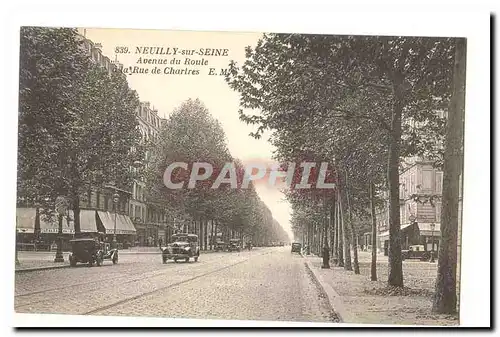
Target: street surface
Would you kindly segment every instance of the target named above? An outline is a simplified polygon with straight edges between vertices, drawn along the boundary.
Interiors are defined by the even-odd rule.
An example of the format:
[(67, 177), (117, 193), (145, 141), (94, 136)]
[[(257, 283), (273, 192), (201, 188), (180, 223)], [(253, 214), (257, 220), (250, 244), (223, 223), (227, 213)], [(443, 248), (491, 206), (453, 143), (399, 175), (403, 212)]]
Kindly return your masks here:
[(122, 254), (116, 266), (107, 260), (101, 268), (82, 265), (72, 268), (16, 273), (15, 280), (15, 312), (20, 313), (43, 313), (87, 315), (140, 316), (179, 318), (256, 320), (324, 322), (332, 322), (335, 316), (325, 297), (309, 273), (301, 256), (290, 253), (290, 247), (258, 248), (249, 251), (202, 254), (198, 262), (161, 263), (161, 254)]

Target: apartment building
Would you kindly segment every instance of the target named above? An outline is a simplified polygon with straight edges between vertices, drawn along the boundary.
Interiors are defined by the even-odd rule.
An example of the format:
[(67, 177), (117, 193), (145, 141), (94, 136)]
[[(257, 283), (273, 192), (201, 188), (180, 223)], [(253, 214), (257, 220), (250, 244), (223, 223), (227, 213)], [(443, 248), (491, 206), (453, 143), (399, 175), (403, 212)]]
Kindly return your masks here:
[[(402, 248), (407, 250), (410, 245), (423, 245), (425, 250), (432, 250), (434, 243), (434, 251), (438, 251), (439, 247), (440, 234), (441, 198), (442, 192), (443, 176), (443, 172), (433, 167), (433, 163), (418, 157), (406, 159), (404, 166), (405, 166), (400, 176), (400, 212)], [(380, 249), (386, 254), (388, 250), (389, 236), (389, 209), (387, 202), (385, 206), (377, 210), (378, 240)]]

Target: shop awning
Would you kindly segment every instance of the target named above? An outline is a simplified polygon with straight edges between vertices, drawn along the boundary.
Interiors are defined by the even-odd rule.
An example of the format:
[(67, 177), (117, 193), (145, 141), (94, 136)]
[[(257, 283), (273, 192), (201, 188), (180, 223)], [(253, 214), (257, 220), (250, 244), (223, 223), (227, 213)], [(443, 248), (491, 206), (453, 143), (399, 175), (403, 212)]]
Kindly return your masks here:
[(34, 233), (36, 213), (36, 208), (16, 208), (16, 228), (18, 233)]
[(134, 225), (132, 221), (129, 216), (125, 215), (118, 215), (122, 217), (122, 220), (125, 225), (125, 227), (127, 227), (128, 234), (136, 234), (136, 230)]
[[(107, 234), (114, 234), (115, 226), (115, 219), (116, 221), (116, 234), (135, 234), (136, 232), (135, 228), (131, 221), (129, 217), (121, 214), (117, 214), (105, 211), (98, 211), (98, 215), (102, 222)], [(116, 219), (114, 218), (116, 214)]]
[[(51, 216), (45, 216), (44, 214), (40, 214), (40, 233), (59, 233), (59, 228), (58, 217), (57, 213)], [(62, 234), (74, 234), (74, 225), (73, 218), (69, 219), (67, 216), (63, 216), (62, 225)]]
[[(385, 231), (378, 235), (379, 238), (384, 239), (382, 238), (387, 238), (388, 240), (389, 236), (389, 231)], [(413, 224), (405, 224), (400, 227), (401, 232), (402, 231), (407, 228), (411, 226)]]
[[(96, 233), (98, 232), (97, 228), (95, 210), (80, 210), (80, 229), (82, 233)], [(70, 225), (72, 221), (72, 223), (73, 229), (74, 227), (74, 214), (72, 210), (69, 211), (70, 217)]]

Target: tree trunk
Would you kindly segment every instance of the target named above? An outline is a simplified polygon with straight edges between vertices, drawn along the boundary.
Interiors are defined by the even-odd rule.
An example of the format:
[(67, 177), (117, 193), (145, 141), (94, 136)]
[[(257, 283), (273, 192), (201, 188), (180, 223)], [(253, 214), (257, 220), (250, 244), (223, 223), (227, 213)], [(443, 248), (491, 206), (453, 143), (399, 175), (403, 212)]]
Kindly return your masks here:
[(351, 234), (352, 247), (353, 251), (353, 265), (355, 274), (360, 274), (358, 256), (357, 234), (355, 228), (352, 217), (352, 213), (349, 194), (349, 190), (347, 170), (345, 171), (346, 179), (345, 183), (346, 187), (346, 195), (348, 210), (348, 215)]
[(309, 255), (311, 253), (312, 243), (313, 243), (312, 238), (312, 227), (313, 225), (310, 221), (308, 224), (308, 235), (307, 254)]
[(388, 286), (403, 287), (402, 258), (401, 253), (400, 222), (399, 170), (401, 135), (401, 120), (403, 105), (402, 76), (396, 75), (394, 87), (394, 100), (392, 112), (391, 129), (391, 133), (392, 137), (389, 146), (388, 169), (388, 181), (390, 198), (389, 213), (389, 263)]
[(219, 225), (218, 226), (218, 221), (215, 222), (214, 235), (214, 241), (215, 239), (214, 243), (216, 243), (218, 235)]
[(377, 281), (377, 270), (376, 266), (377, 262), (377, 228), (376, 224), (375, 201), (375, 188), (374, 184), (370, 181), (370, 202), (371, 210), (372, 226), (371, 245), (372, 249), (371, 254), (372, 259), (371, 260), (371, 281)]
[(81, 233), (80, 216), (80, 198), (78, 194), (79, 193), (74, 193), (73, 197), (72, 198), (73, 203), (74, 223), (74, 230), (75, 234), (79, 234)]
[(204, 242), (205, 250), (208, 250), (208, 219), (206, 219), (204, 225)]
[(332, 204), (329, 211), (330, 213), (330, 255), (332, 260), (335, 261), (336, 259), (335, 238), (335, 223), (334, 204), (335, 202), (333, 198), (332, 200)]
[(337, 244), (338, 266), (340, 267), (344, 267), (344, 261), (343, 240), (343, 230), (341, 222), (341, 211), (340, 196), (340, 192), (338, 192), (337, 195), (338, 196), (337, 201)]
[(345, 215), (343, 210), (342, 195), (341, 193), (340, 202), (340, 216), (342, 231), (343, 234), (342, 237), (344, 252), (344, 269), (349, 271), (353, 270), (351, 261), (350, 246), (349, 232), (344, 220), (345, 220)]
[(214, 238), (214, 222), (213, 218), (210, 222), (211, 236), (210, 235), (209, 245), (209, 249), (212, 250), (213, 250)]
[(463, 126), (465, 102), (466, 39), (456, 39), (455, 61), (453, 79), (453, 92), (448, 113), (444, 161), (441, 224), (441, 241), (439, 249), (438, 266), (432, 312), (452, 314), (457, 311), (457, 295), (456, 291), (457, 279), (457, 257), (458, 213), (460, 175), (462, 170)]

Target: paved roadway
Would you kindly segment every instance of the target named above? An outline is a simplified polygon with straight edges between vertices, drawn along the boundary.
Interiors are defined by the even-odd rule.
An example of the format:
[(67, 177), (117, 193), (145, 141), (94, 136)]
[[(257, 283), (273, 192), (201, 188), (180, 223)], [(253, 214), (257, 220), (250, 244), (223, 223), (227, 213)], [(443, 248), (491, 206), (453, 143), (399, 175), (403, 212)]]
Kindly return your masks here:
[(305, 266), (303, 258), (290, 252), (290, 247), (260, 248), (238, 253), (214, 253), (201, 255), (199, 261), (161, 264), (161, 254), (123, 254), (116, 266), (107, 260), (102, 267), (80, 267), (21, 273), (15, 275), (15, 311), (19, 313), (54, 313), (58, 314), (146, 316), (155, 317), (221, 319), (330, 322), (335, 320), (335, 315)]

